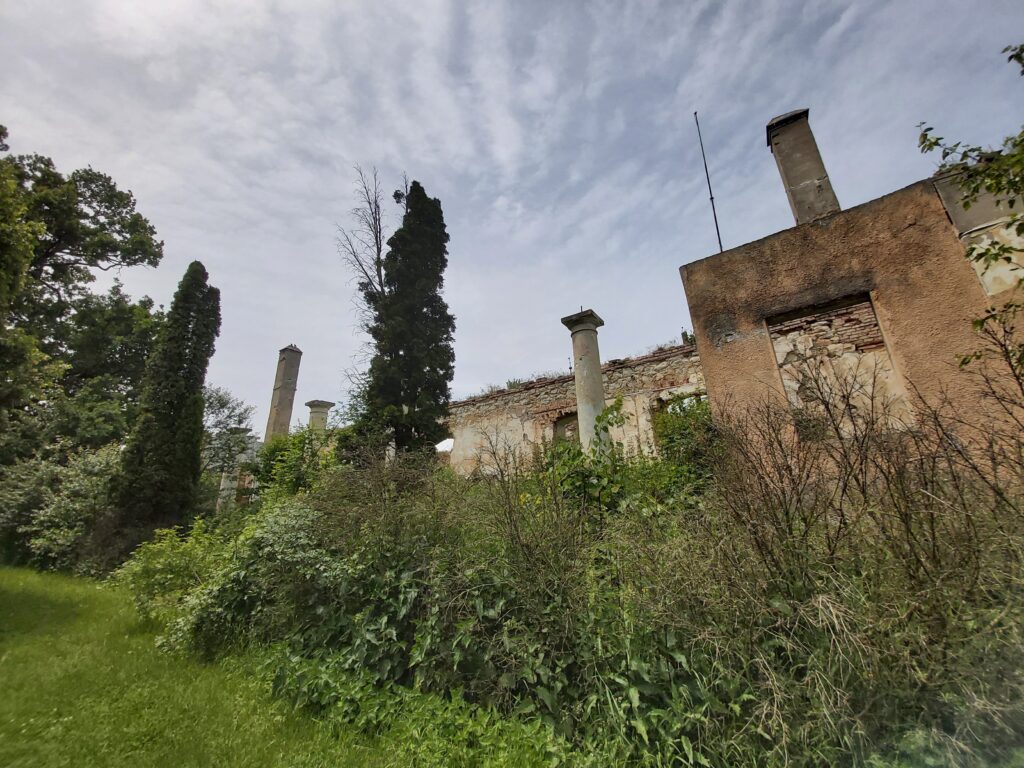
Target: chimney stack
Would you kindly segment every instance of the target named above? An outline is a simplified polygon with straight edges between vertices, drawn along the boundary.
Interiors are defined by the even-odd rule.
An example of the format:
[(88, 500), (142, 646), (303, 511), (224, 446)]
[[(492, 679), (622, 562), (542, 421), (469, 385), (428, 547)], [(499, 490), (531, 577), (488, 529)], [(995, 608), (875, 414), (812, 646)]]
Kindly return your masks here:
[(833, 190), (808, 121), (809, 109), (800, 109), (777, 117), (770, 121), (766, 128), (768, 144), (775, 158), (797, 226), (841, 211), (840, 206)]
[(297, 387), (297, 380), (302, 352), (297, 346), (291, 344), (280, 350), (269, 416), (263, 442), (268, 442), (276, 436), (289, 434), (294, 400)]

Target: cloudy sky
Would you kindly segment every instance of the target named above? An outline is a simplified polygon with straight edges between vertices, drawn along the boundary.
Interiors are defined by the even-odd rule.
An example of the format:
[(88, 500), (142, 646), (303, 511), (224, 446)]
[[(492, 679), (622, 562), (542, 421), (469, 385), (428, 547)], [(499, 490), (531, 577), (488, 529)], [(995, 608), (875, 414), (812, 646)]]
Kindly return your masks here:
[(604, 358), (625, 357), (674, 338), (689, 322), (678, 266), (717, 251), (693, 120), (699, 109), (726, 249), (793, 225), (763, 130), (771, 116), (805, 106), (841, 205), (851, 207), (931, 174), (935, 160), (916, 153), (916, 124), (927, 119), (943, 134), (981, 143), (996, 143), (1024, 121), (1024, 84), (998, 51), (1024, 39), (1024, 4), (1017, 0), (877, 0), (793, 2), (782, 0), (566, 2), (262, 0), (34, 0), (0, 3), (0, 122), (10, 128), (12, 151), (49, 154), (65, 170), (92, 164), (132, 191), (165, 242), (165, 259), (159, 269), (126, 271), (121, 275), (130, 292), (167, 303), (189, 260), (201, 259), (222, 291), (224, 323), (209, 378), (257, 406), (256, 428), (265, 424), (278, 347), (294, 342), (304, 350), (297, 403), (316, 398), (340, 400), (362, 341), (354, 329), (353, 286), (335, 252), (335, 230), (352, 206), (353, 165), (378, 166), (388, 191), (407, 173), (442, 201), (451, 242), (445, 295), (457, 319), (455, 395), (466, 396), (491, 383), (568, 366), (570, 341), (558, 318), (587, 305), (604, 317), (601, 345)]

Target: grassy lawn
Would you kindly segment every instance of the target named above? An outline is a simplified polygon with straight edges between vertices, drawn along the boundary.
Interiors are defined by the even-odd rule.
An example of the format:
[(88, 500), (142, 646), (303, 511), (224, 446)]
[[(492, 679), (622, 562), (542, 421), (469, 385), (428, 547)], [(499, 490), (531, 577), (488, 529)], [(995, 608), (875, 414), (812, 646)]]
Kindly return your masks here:
[(274, 701), (243, 662), (205, 665), (163, 654), (154, 647), (154, 636), (142, 628), (125, 594), (89, 581), (0, 567), (0, 767), (76, 766), (376, 766), (389, 764), (381, 748), (360, 738), (333, 735), (326, 726), (288, 711)]

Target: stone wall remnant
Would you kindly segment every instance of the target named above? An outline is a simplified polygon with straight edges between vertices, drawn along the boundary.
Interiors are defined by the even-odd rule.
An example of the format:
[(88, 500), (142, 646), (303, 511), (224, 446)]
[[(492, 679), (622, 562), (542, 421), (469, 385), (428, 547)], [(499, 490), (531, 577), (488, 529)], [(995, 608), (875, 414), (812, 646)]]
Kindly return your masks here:
[[(464, 475), (477, 470), (487, 471), (492, 464), (492, 451), (510, 451), (526, 459), (534, 450), (556, 439), (575, 439), (577, 417), (575, 379), (572, 373), (530, 381), (512, 388), (477, 396), (452, 403), (449, 427), (454, 439), (450, 459), (453, 468)], [(652, 415), (677, 397), (704, 394), (704, 381), (696, 348), (691, 344), (666, 347), (636, 358), (610, 360), (602, 366), (605, 407), (621, 399), (624, 425), (611, 428), (610, 439), (624, 445), (627, 452), (651, 454), (655, 449)]]
[[(971, 322), (984, 314), (989, 304), (1007, 300), (1016, 283), (1004, 274), (979, 275), (966, 257), (966, 247), (978, 237), (1006, 237), (1006, 213), (984, 196), (967, 210), (961, 205), (962, 193), (947, 176), (927, 179), (850, 209), (803, 203), (793, 180), (799, 176), (806, 189), (826, 187), (810, 183), (819, 176), (817, 152), (803, 109), (769, 122), (768, 134), (798, 225), (679, 268), (713, 409), (719, 413), (782, 395), (793, 405), (808, 370), (826, 363), (831, 369), (848, 374), (870, 369), (880, 384), (883, 396), (898, 402), (911, 392), (933, 402), (943, 398), (966, 412), (985, 407), (973, 381), (958, 365), (959, 359), (980, 347)], [(785, 142), (794, 136), (804, 148), (790, 157)]]

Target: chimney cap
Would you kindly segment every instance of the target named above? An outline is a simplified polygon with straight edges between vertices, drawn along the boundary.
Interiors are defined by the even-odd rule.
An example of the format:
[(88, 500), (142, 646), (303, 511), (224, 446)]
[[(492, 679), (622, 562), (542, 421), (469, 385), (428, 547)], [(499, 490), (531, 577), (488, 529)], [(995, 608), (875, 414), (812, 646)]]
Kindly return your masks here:
[(281, 348), (280, 352), (289, 351), (299, 352), (301, 355), (301, 350), (293, 343)]
[(330, 408), (334, 406), (335, 402), (323, 400), (314, 399), (305, 403), (305, 406), (309, 408)]
[(792, 111), (778, 116), (769, 121), (766, 127), (767, 146), (771, 147), (772, 133), (782, 127), (799, 120), (805, 118), (809, 115), (809, 107)]

